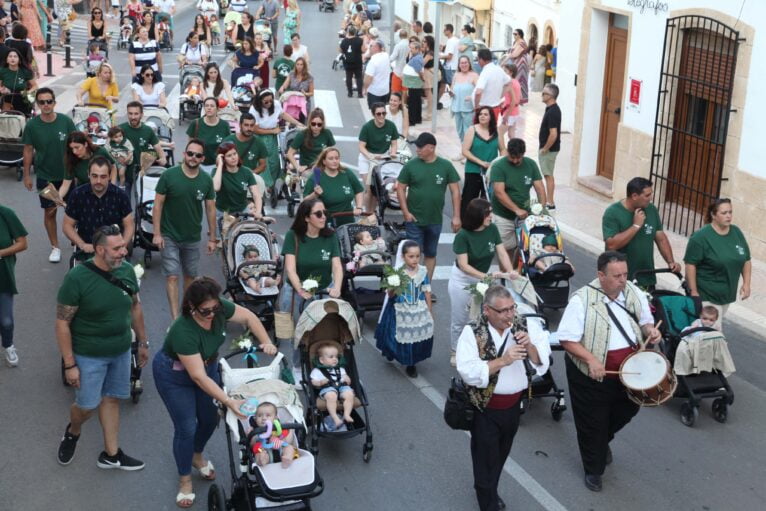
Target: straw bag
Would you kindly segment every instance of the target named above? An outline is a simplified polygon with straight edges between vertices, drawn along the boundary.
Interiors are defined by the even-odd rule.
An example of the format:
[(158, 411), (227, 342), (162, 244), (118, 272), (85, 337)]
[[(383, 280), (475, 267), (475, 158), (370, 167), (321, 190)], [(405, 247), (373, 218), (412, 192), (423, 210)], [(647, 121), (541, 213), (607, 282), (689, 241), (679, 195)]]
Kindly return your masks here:
[[(292, 339), (294, 335), (295, 327), (293, 319), (293, 315), (295, 302), (295, 289), (293, 292), (290, 310), (289, 312), (283, 311), (275, 312), (274, 317), (275, 337), (278, 339)], [(299, 247), (297, 235), (294, 234), (295, 244), (295, 249), (296, 267)], [(290, 285), (289, 281), (284, 284), (288, 286)]]

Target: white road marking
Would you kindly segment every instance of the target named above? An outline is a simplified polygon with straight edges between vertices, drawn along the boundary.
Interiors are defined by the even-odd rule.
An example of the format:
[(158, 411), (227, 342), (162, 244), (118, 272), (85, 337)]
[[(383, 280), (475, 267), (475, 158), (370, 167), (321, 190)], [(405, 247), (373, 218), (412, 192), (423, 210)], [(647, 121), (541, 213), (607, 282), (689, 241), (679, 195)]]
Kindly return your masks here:
[(338, 135), (334, 135), (336, 142), (358, 142), (358, 136)]
[(328, 127), (337, 128), (343, 128), (343, 124), (335, 90), (315, 90), (314, 95), (314, 105), (323, 109), (327, 128)]
[(167, 96), (167, 109), (171, 115), (174, 119), (178, 119), (179, 107), (180, 83), (176, 83), (176, 84), (171, 91)]

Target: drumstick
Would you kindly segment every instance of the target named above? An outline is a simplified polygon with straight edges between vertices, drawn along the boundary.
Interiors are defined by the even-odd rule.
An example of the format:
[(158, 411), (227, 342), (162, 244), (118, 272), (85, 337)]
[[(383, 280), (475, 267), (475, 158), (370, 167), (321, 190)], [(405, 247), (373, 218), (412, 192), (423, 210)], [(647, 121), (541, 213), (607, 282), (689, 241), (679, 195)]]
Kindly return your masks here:
[[(663, 322), (663, 320), (662, 319), (657, 322), (657, 324), (653, 326), (657, 329), (659, 329)], [(645, 350), (648, 346), (649, 342), (645, 342), (641, 347), (639, 351), (641, 351)]]
[(607, 370), (606, 369), (605, 374), (610, 374), (635, 375), (639, 375), (643, 373), (639, 372), (633, 372), (614, 370)]

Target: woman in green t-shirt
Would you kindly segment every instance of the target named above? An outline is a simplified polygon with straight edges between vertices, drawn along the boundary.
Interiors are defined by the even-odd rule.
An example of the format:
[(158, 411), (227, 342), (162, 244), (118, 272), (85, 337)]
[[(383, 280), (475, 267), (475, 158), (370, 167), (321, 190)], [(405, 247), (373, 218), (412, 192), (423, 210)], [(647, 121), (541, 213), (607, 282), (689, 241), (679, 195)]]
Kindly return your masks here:
[(462, 148), (462, 156), (467, 160), (465, 164), (465, 181), (461, 199), (461, 216), (465, 215), (465, 208), (472, 199), (479, 197), (488, 198), (485, 182), (485, 175), (491, 164), (498, 156), (505, 154), (505, 146), (499, 142), (500, 138), (498, 133), (497, 120), (493, 109), (487, 106), (477, 108), (474, 118), (474, 123), (465, 133)]
[(707, 224), (697, 231), (690, 237), (684, 257), (686, 278), (692, 296), (698, 296), (703, 300), (703, 304), (710, 304), (719, 309), (718, 324), (719, 328), (730, 303), (735, 302), (737, 298), (737, 291), (740, 275), (743, 282), (739, 291), (740, 299), (745, 300), (750, 296), (750, 290), (752, 266), (749, 247), (743, 234), (739, 228), (732, 224), (732, 205), (730, 199), (718, 199), (708, 207), (705, 220)]
[[(321, 152), (328, 147), (335, 146), (335, 140), (331, 131), (325, 127), (325, 117), (321, 108), (316, 108), (309, 114), (308, 127), (297, 134), (290, 146), (287, 153), (287, 158), (293, 167), (300, 173), (310, 169), (314, 165)], [(299, 153), (299, 160), (295, 160), (296, 153)]]
[[(250, 213), (257, 219), (262, 219), (262, 191), (259, 190), (252, 170), (243, 165), (235, 144), (231, 142), (224, 142), (217, 149), (216, 168), (213, 175), (213, 183), (216, 194), (216, 204), (218, 224), (220, 229), (224, 213)], [(249, 190), (253, 204), (252, 210), (247, 195)]]
[(115, 184), (117, 177), (116, 167), (114, 161), (105, 148), (97, 146), (93, 143), (88, 135), (82, 132), (74, 131), (67, 136), (64, 159), (66, 173), (59, 192), (61, 197), (65, 197), (70, 190), (82, 184), (88, 183), (89, 161), (96, 156), (104, 156), (110, 163), (110, 183)]
[(231, 131), (229, 123), (219, 117), (219, 111), (218, 100), (214, 97), (206, 97), (203, 102), (203, 109), (204, 115), (190, 124), (186, 132), (189, 137), (198, 138), (204, 142), (204, 151), (205, 157), (204, 164), (200, 167), (211, 175), (216, 163), (217, 149), (224, 139), (230, 135)]
[(179, 492), (176, 498), (177, 505), (194, 500), (191, 478), (192, 467), (197, 469), (203, 478), (209, 480), (215, 479), (215, 470), (211, 462), (204, 458), (203, 449), (218, 425), (218, 410), (213, 400), (220, 402), (240, 418), (244, 418), (239, 409), (244, 401), (229, 397), (219, 386), (220, 378), (218, 360), (219, 351), (226, 340), (226, 323), (230, 321), (246, 327), (254, 336), (266, 354), (276, 356), (277, 350), (260, 321), (252, 311), (221, 298), (222, 288), (211, 278), (201, 277), (194, 280), (184, 293), (182, 304), (182, 315), (173, 322), (166, 335), (163, 347), (154, 357), (152, 368), (156, 387), (170, 415), (174, 425), (173, 452), (179, 475)]
[(355, 174), (342, 168), (339, 149), (332, 147), (322, 150), (316, 162), (316, 167), (321, 170), (320, 182), (315, 184), (313, 173), (304, 186), (304, 199), (321, 199), (327, 208), (329, 215), (344, 212), (353, 212), (354, 215), (337, 217), (329, 220), (336, 226), (354, 222), (355, 215), (360, 215), (363, 211), (362, 207), (364, 195), (364, 188)]
[[(456, 235), (453, 245), (453, 251), (456, 255), (456, 260), (452, 268), (448, 287), (451, 309), (451, 366), (455, 366), (455, 353), (458, 339), (469, 320), (469, 308), (472, 296), (467, 287), (488, 278), (495, 279), (505, 278), (510, 280), (518, 278), (519, 274), (513, 270), (512, 262), (502, 242), (498, 228), (492, 222), (492, 208), (490, 202), (481, 198), (475, 198), (466, 206), (461, 228)], [(494, 256), (497, 256), (501, 272), (489, 272)]]
[(33, 72), (27, 65), (22, 58), (18, 50), (12, 48), (9, 49), (4, 62), (0, 63), (0, 94), (4, 94), (3, 101), (3, 110), (11, 109), (29, 115), (31, 111), (31, 106), (24, 97), (23, 93), (37, 88)]

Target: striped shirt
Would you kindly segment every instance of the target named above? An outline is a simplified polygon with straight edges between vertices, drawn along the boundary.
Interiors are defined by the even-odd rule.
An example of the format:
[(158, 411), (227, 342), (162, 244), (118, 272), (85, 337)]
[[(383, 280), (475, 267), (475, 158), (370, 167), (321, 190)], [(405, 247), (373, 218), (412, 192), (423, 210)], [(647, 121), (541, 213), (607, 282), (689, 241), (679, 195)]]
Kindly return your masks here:
[(152, 40), (148, 40), (145, 44), (137, 40), (131, 42), (129, 50), (130, 54), (133, 54), (135, 59), (136, 69), (140, 70), (143, 65), (147, 64), (151, 65), (153, 70), (158, 71), (157, 56), (159, 49), (156, 41)]

